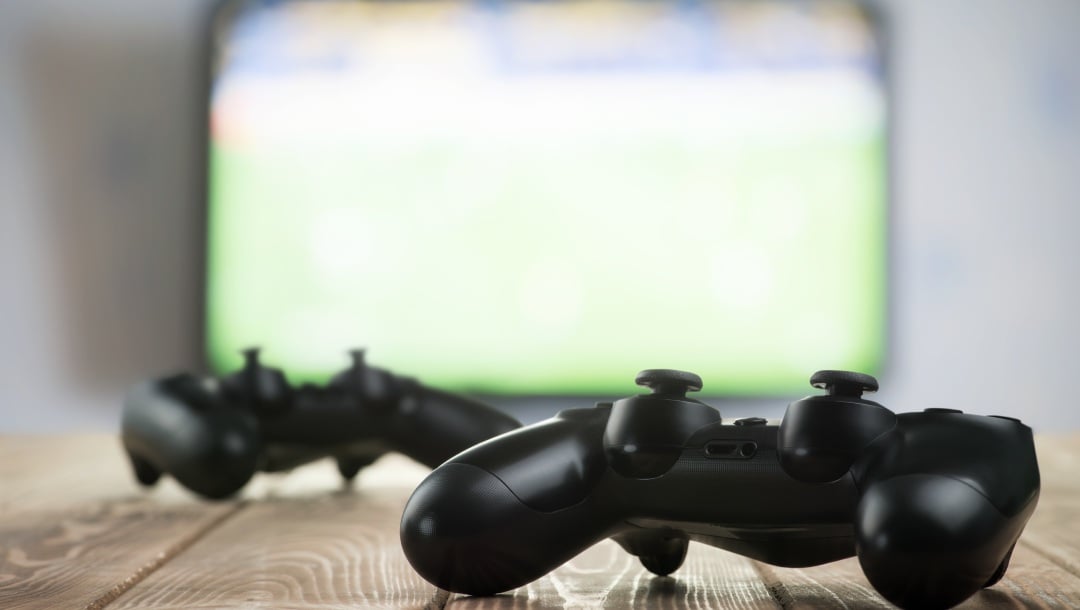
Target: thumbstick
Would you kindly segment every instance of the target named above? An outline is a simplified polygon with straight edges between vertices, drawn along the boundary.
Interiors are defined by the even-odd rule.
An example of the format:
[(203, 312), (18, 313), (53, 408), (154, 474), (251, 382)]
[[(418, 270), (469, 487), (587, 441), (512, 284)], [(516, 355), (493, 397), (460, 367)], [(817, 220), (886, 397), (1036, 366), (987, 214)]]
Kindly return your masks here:
[(847, 371), (823, 370), (813, 374), (809, 380), (814, 387), (826, 390), (826, 394), (810, 396), (791, 403), (786, 410), (777, 434), (777, 451), (781, 467), (793, 479), (809, 483), (825, 483), (838, 480), (850, 471), (879, 437), (894, 430), (897, 425), (897, 416), (881, 405), (862, 397), (861, 393), (876, 391), (879, 383), (873, 376)]
[(290, 393), (290, 389), (283, 373), (278, 369), (263, 366), (260, 361), (260, 351), (257, 347), (242, 350), (245, 362), (242, 369), (222, 381), (225, 391), (243, 402), (255, 407), (279, 410), (287, 408)]
[(363, 396), (366, 385), (367, 372), (366, 355), (366, 349), (353, 349), (348, 352), (351, 359), (350, 366), (333, 377), (330, 384), (336, 387), (342, 387), (354, 393), (358, 396)]
[(865, 392), (876, 392), (879, 388), (878, 381), (872, 376), (861, 373), (837, 370), (823, 370), (815, 372), (811, 377), (809, 382), (813, 387), (826, 390), (827, 395), (859, 397)]
[(667, 472), (678, 460), (688, 440), (698, 429), (721, 421), (719, 411), (699, 401), (686, 397), (686, 392), (700, 390), (703, 384), (700, 376), (689, 372), (666, 369), (647, 369), (637, 374), (635, 380), (638, 385), (647, 386), (653, 390), (652, 394), (635, 396), (615, 401), (605, 428), (603, 443), (609, 464), (619, 475), (635, 478), (651, 478)]
[(350, 366), (337, 374), (331, 379), (329, 387), (346, 391), (351, 399), (360, 403), (379, 405), (386, 407), (396, 405), (401, 393), (400, 385), (394, 375), (385, 370), (367, 365), (365, 349), (354, 349), (349, 351), (351, 361)]
[(690, 372), (668, 369), (647, 369), (638, 373), (635, 379), (637, 385), (648, 387), (653, 390), (653, 394), (658, 394), (684, 396), (688, 392), (700, 391), (703, 386), (701, 377), (696, 374)]

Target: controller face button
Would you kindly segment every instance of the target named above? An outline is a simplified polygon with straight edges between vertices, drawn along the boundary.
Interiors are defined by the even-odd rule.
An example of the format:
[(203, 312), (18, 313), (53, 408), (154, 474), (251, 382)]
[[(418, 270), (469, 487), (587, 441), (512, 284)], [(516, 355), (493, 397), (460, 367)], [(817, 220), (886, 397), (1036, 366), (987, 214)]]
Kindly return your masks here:
[(735, 420), (734, 425), (739, 426), (758, 426), (767, 424), (767, 419), (760, 417), (748, 417)]
[(964, 412), (962, 410), (947, 408), (924, 408), (924, 413), (952, 414), (961, 414)]

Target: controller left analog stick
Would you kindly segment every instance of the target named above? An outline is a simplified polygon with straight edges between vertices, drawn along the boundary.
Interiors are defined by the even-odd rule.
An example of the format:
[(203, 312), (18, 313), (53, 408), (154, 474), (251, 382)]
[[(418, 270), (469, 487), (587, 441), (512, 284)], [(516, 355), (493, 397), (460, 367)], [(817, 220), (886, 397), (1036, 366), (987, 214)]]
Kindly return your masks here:
[(686, 396), (686, 392), (701, 390), (702, 379), (694, 373), (665, 369), (649, 369), (640, 372), (636, 377), (637, 384), (649, 387), (653, 393), (618, 400), (613, 404), (611, 415), (604, 432), (604, 445), (611, 467), (622, 475), (637, 478), (650, 478), (663, 474), (676, 462), (685, 443), (695, 431), (706, 425), (720, 421), (720, 413), (712, 407)]

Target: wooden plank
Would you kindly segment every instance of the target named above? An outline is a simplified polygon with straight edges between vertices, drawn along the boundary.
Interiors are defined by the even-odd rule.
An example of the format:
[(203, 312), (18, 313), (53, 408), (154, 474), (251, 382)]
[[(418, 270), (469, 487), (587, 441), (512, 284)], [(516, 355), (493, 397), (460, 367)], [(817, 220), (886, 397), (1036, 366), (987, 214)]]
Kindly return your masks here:
[(695, 543), (678, 578), (655, 578), (611, 541), (602, 542), (541, 580), (503, 596), (479, 598), (441, 594), (412, 571), (399, 546), (398, 525), (405, 500), (427, 471), (399, 457), (388, 457), (363, 473), (356, 489), (329, 493), (338, 485), (338, 476), (330, 463), (311, 465), (283, 478), (264, 492), (268, 499), (255, 503), (109, 605), (110, 610), (129, 608), (157, 609), (251, 607), (297, 608), (442, 607), (457, 609), (487, 608), (606, 607), (611, 608), (669, 606), (678, 607), (772, 608), (778, 607), (749, 560)]
[[(788, 570), (760, 564), (694, 543), (685, 566), (672, 578), (654, 578), (610, 541), (596, 546), (541, 580), (501, 597), (438, 596), (433, 588), (412, 574), (396, 543), (397, 519), (409, 489), (424, 475), (420, 468), (407, 475), (397, 474), (403, 463), (385, 462), (364, 473), (358, 492), (325, 496), (336, 484), (336, 475), (328, 464), (308, 469), (268, 487), (265, 494), (274, 498), (233, 520), (111, 606), (160, 608), (252, 606), (298, 608), (441, 606), (457, 609), (580, 607), (774, 607), (809, 608), (890, 607), (865, 580), (855, 558), (804, 570)], [(1067, 607), (1075, 601), (1076, 578), (1026, 546), (1017, 550), (1012, 569), (1003, 583), (968, 602), (968, 607)], [(1044, 492), (1043, 505), (1053, 506), (1060, 494)], [(1055, 466), (1048, 469), (1051, 490), (1055, 486)], [(361, 570), (362, 555), (370, 557), (373, 565)], [(204, 583), (207, 573), (217, 575)]]
[(107, 494), (134, 497), (139, 495), (139, 491), (123, 458), (118, 438), (99, 435), (41, 436), (0, 437), (0, 516), (43, 510), (59, 510), (102, 499)]
[(763, 580), (784, 609), (881, 608), (895, 608), (877, 593), (864, 576), (856, 558), (855, 557), (811, 568), (783, 568), (755, 562)]
[[(1015, 550), (1006, 576), (996, 586), (981, 591), (956, 608), (962, 610), (1009, 608), (1080, 608), (1080, 579), (1022, 543)], [(794, 569), (765, 566), (763, 572), (765, 581), (773, 583), (773, 588), (785, 609), (852, 608), (894, 608), (877, 593), (866, 579), (856, 558), (850, 559), (811, 568)]]
[[(357, 485), (344, 489), (332, 464), (327, 461), (280, 476), (261, 475), (243, 492), (246, 500), (223, 503), (201, 502), (169, 480), (147, 495), (134, 484), (115, 437), (80, 437), (0, 440), (0, 608), (192, 608), (263, 607), (283, 608), (446, 607), (453, 609), (580, 607), (869, 608), (889, 606), (870, 588), (855, 559), (795, 571), (766, 565), (693, 543), (685, 566), (671, 578), (652, 577), (611, 541), (597, 545), (543, 579), (503, 596), (479, 598), (441, 594), (414, 574), (399, 549), (396, 526), (406, 498), (426, 470), (401, 457), (389, 457), (362, 473)], [(1080, 435), (1039, 438), (1044, 493), (1003, 582), (966, 602), (961, 608), (1080, 608), (1080, 522), (1080, 481), (1077, 477)]]
[(768, 589), (760, 579), (751, 560), (700, 544), (691, 544), (685, 564), (672, 577), (657, 577), (645, 570), (636, 558), (626, 553), (612, 541), (608, 540), (594, 546), (545, 577), (505, 595), (490, 597), (452, 596), (446, 610), (482, 610), (570, 608), (690, 608), (775, 609), (779, 607)]
[(1026, 545), (1070, 573), (1080, 577), (1080, 492), (1070, 495), (1045, 492), (1021, 539)]
[(226, 522), (110, 604), (109, 610), (128, 608), (254, 608), (309, 609), (421, 607), (433, 599), (437, 591), (415, 574), (402, 555), (397, 528), (406, 499), (427, 470), (399, 456), (389, 456), (362, 473), (354, 487), (341, 489), (340, 475), (328, 460), (308, 466), (266, 484), (263, 501), (249, 503), (249, 508)]
[(22, 515), (0, 523), (0, 607), (12, 609), (51, 608), (102, 608), (113, 598), (177, 554), (236, 510), (238, 505), (159, 507), (139, 501), (125, 502), (102, 502), (83, 509)]
[[(1080, 471), (1080, 435), (1063, 436), (1039, 437), (1037, 443), (1042, 479), (1042, 492), (1039, 505), (1028, 525), (1014, 554), (1005, 578), (996, 586), (980, 592), (958, 608), (1080, 608), (1080, 513), (1080, 478), (1073, 474)], [(764, 580), (769, 583), (786, 608), (888, 608), (893, 607), (877, 594), (863, 575), (856, 558), (805, 569), (786, 569), (759, 564)]]
[(1080, 577), (1080, 435), (1046, 435), (1037, 437), (1037, 448), (1042, 478), (1042, 493), (1039, 505), (1031, 519), (1022, 538), (1024, 545), (1030, 550), (1043, 556), (1067, 572)]
[(1008, 571), (1002, 581), (990, 589), (985, 589), (958, 608), (972, 610), (979, 608), (1080, 608), (1080, 578), (1048, 559), (1025, 543), (1026, 538), (1022, 537), (1013, 554)]
[(1069, 495), (1074, 496), (1080, 493), (1080, 434), (1070, 434), (1068, 435), (1041, 435), (1036, 437), (1036, 448), (1042, 480), (1043, 500), (1047, 496)]
[[(1080, 542), (1080, 501), (1069, 493), (1080, 488), (1080, 478), (1072, 475), (1080, 470), (1080, 436), (1040, 438), (1038, 449), (1043, 471), (1043, 493), (1039, 508), (1023, 539), (1028, 542), (1016, 550), (1007, 577), (995, 587), (977, 594), (960, 608), (1069, 608), (1080, 607), (1080, 579), (1075, 578), (1080, 549), (1073, 545)], [(462, 598), (452, 600), (450, 607), (470, 610), (521, 607), (624, 607), (639, 601), (646, 606), (684, 607), (694, 605), (695, 594), (712, 607), (735, 607), (732, 601), (700, 580), (711, 573), (731, 574), (715, 583), (731, 592), (747, 588), (745, 568), (736, 568), (732, 575), (732, 561), (723, 552), (692, 544), (687, 564), (670, 579), (652, 579), (636, 566), (626, 567), (632, 559), (625, 556), (603, 571), (578, 575), (564, 566), (554, 574), (562, 586), (552, 586), (544, 579), (517, 592), (511, 597), (482, 599)], [(893, 608), (866, 580), (856, 558), (805, 569), (784, 569), (752, 561), (762, 582), (751, 582), (748, 588), (757, 592), (763, 584), (783, 608)], [(589, 552), (622, 554), (613, 542)], [(1060, 557), (1058, 561), (1049, 561), (1044, 552), (1049, 548)], [(667, 580), (665, 588), (654, 585)]]
[(100, 436), (13, 438), (0, 439), (0, 556), (0, 607), (16, 609), (101, 607), (239, 509), (240, 504), (204, 504), (196, 501), (174, 485), (165, 484), (151, 493), (142, 493), (133, 481), (116, 438)]

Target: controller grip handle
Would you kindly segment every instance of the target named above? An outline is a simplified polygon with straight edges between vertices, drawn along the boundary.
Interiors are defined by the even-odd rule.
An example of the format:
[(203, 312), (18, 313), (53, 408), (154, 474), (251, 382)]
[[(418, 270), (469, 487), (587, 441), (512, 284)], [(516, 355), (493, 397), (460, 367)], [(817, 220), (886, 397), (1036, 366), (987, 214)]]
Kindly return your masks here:
[(402, 415), (393, 430), (394, 446), (400, 452), (431, 468), (435, 468), (453, 456), (481, 442), (521, 427), (520, 421), (477, 401), (414, 382), (401, 400), (399, 409)]
[(139, 384), (131, 389), (125, 399), (121, 428), (122, 443), (133, 464), (137, 478), (144, 484), (153, 484), (162, 473), (168, 473), (188, 488), (208, 498), (218, 499), (228, 497), (241, 489), (257, 470), (261, 443), (259, 431), (253, 417), (239, 410), (227, 408), (218, 395), (208, 389), (201, 378), (191, 375), (178, 375)]
[(499, 478), (483, 468), (470, 464), (451, 462), (438, 468), (418, 486), (405, 507), (400, 528), (401, 544), (408, 561), (425, 580), (444, 590), (473, 595), (493, 595), (513, 589), (538, 579), (591, 545), (608, 536), (612, 525), (587, 500), (565, 509), (551, 512), (538, 511), (523, 504)]
[(1036, 503), (1031, 502), (1022, 513), (1006, 518), (987, 497), (962, 480), (948, 476), (929, 474), (909, 474), (873, 483), (865, 492), (857, 508), (855, 526), (857, 555), (866, 577), (884, 597), (901, 608), (950, 608), (1001, 577), (1009, 553)]

